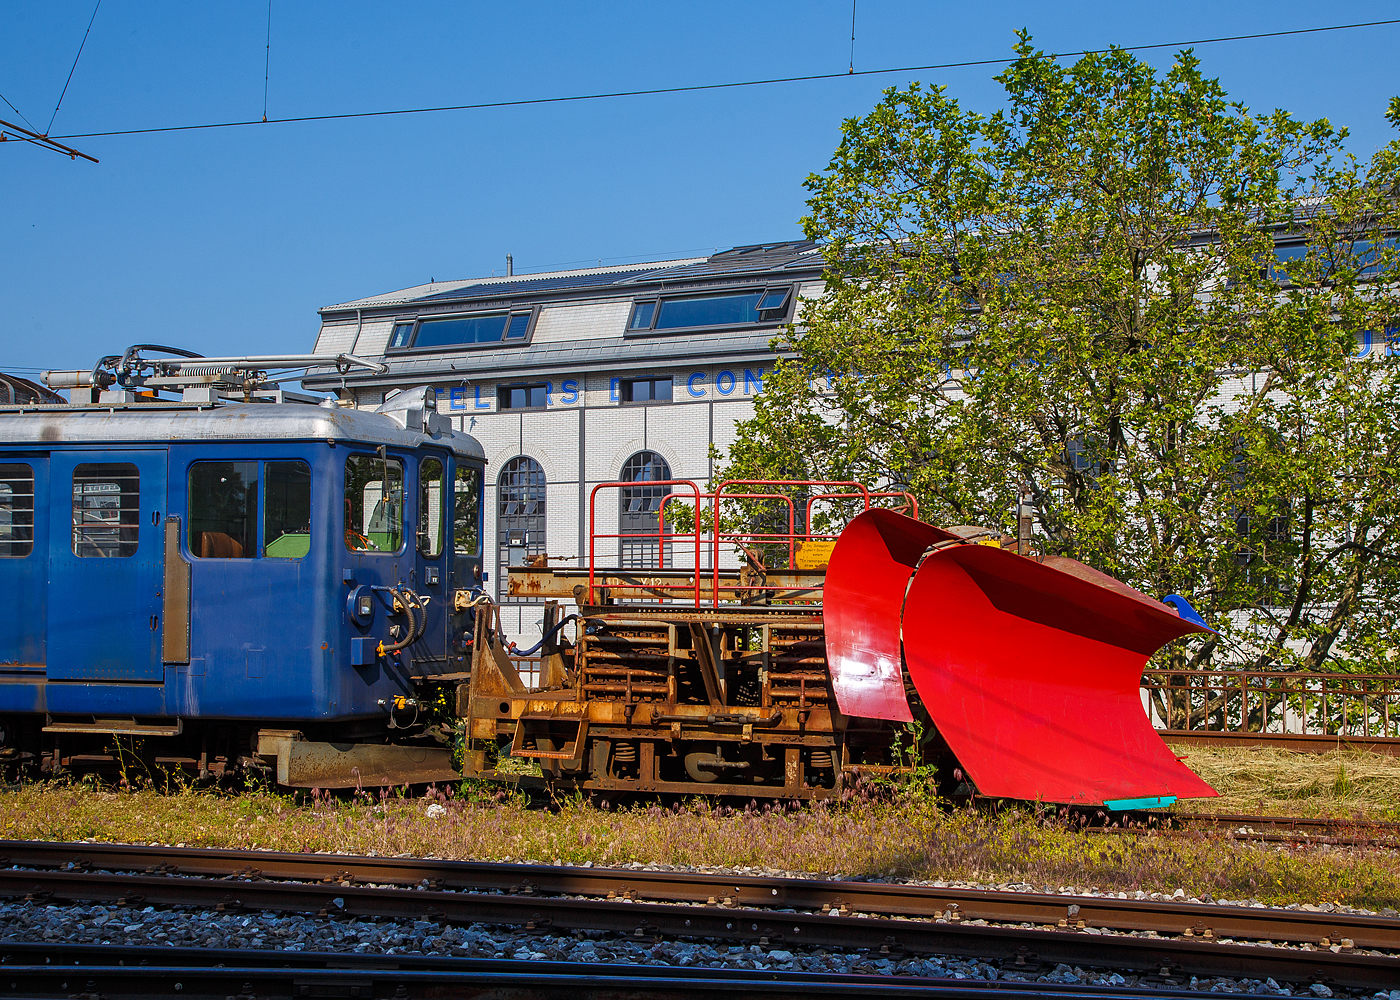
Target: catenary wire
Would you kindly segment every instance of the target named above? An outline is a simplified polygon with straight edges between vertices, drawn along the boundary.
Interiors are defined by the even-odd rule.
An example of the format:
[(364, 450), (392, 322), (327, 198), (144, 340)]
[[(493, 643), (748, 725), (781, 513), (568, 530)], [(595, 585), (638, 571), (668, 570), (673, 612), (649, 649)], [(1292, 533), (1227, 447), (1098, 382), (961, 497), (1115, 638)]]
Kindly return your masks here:
[(270, 41), (272, 10), (272, 0), (268, 1), (267, 31), (265, 61), (265, 81), (264, 104), (262, 119), (263, 122), (267, 122), (268, 98), (268, 90), (270, 66)]
[(34, 129), (33, 125), (21, 111), (16, 107), (2, 94), (0, 94), (0, 99), (9, 107), (32, 129)]
[[(619, 98), (713, 91), (748, 87), (935, 70), (1014, 64), (1016, 59), (998, 58), (848, 72), (813, 74), (776, 78), (523, 99), (456, 105), (288, 117), (261, 121), (257, 119), (69, 134), (57, 138), (70, 139), (134, 135), (229, 128), (260, 124), (283, 124), (354, 119), (555, 104)], [(1374, 21), (1119, 47), (1114, 48), (1131, 52), (1290, 36), (1400, 24), (1400, 18)], [(1051, 54), (1053, 58), (1106, 53), (1109, 48)]]
[(102, 0), (97, 0), (94, 11), (86, 30), (73, 64), (68, 75), (52, 116), (49, 127), (45, 132), (45, 136), (51, 131), (53, 124), (77, 65), (99, 8)]

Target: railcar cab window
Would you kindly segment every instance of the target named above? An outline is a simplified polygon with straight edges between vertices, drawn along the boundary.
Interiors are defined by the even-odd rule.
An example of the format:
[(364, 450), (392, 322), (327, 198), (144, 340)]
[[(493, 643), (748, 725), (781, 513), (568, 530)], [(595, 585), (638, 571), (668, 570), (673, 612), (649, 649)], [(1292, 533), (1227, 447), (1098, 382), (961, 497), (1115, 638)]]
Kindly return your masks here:
[(419, 469), (419, 516), (418, 547), (420, 554), (429, 559), (436, 559), (441, 555), (443, 548), (444, 524), (444, 469), (441, 460), (431, 458), (422, 460)]
[(747, 289), (719, 294), (664, 297), (636, 302), (627, 328), (630, 334), (725, 326), (770, 325), (782, 322), (789, 316), (793, 287), (785, 285), (776, 287)]
[(523, 343), (527, 341), (534, 312), (527, 310), (505, 310), (486, 313), (427, 319), (415, 322), (400, 322), (395, 324), (388, 346), (390, 350), (437, 347), (460, 347), (508, 343)]
[(503, 410), (508, 409), (546, 408), (548, 401), (546, 383), (533, 384), (498, 387), (498, 408)]
[[(188, 497), (189, 518), (187, 543), (192, 556), (202, 559), (301, 558), (310, 553), (311, 477), (309, 465), (301, 461), (235, 461), (231, 462), (197, 462), (190, 465)], [(260, 506), (262, 533), (260, 547), (257, 533)]]
[(459, 465), (456, 469), (454, 487), (453, 520), (454, 550), (457, 555), (470, 556), (480, 553), (480, 528), (482, 481), (481, 472), (477, 468)]
[(85, 463), (77, 466), (73, 472), (72, 495), (72, 550), (77, 557), (122, 558), (134, 556), (138, 547), (140, 518), (139, 501), (140, 491), (139, 472), (134, 465), (127, 463)]
[(374, 553), (397, 553), (403, 545), (404, 471), (402, 462), (393, 458), (383, 458), (373, 455), (352, 455), (346, 460), (344, 497), (345, 543), (347, 550)]
[(310, 552), (311, 496), (311, 472), (308, 464), (300, 461), (265, 462), (264, 490), (263, 555), (273, 558), (303, 558)]
[(672, 401), (673, 379), (668, 377), (663, 378), (624, 380), (620, 386), (621, 401), (630, 403), (653, 402), (668, 402)]
[(22, 463), (0, 464), (0, 558), (28, 556), (33, 548), (34, 514), (34, 476), (32, 467)]
[(191, 465), (189, 476), (189, 548), (192, 555), (201, 558), (252, 558), (256, 551), (256, 525), (258, 509), (258, 462), (199, 462)]

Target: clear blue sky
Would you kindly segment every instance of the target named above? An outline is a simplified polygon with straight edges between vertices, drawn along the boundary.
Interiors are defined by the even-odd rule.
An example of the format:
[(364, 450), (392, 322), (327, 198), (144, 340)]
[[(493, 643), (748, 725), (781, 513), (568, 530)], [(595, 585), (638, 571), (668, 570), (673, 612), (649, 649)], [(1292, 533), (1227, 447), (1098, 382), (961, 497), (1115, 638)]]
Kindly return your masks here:
[[(501, 272), (508, 251), (521, 272), (799, 237), (806, 175), (826, 165), (843, 119), (867, 111), (885, 86), (907, 84), (908, 73), (808, 83), (520, 108), (70, 141), (101, 159), (99, 166), (14, 142), (0, 149), (0, 370), (79, 367), (135, 342), (165, 343), (216, 354), (310, 351), (322, 305), (423, 282)], [(850, 0), (678, 3), (329, 3), (274, 0), (268, 115), (278, 117), (476, 102), (842, 71), (850, 55)], [(189, 3), (104, 0), (53, 127), (53, 135), (262, 117), (266, 0)], [(856, 69), (1004, 57), (1023, 25), (1051, 52), (1393, 18), (1394, 2), (970, 3), (858, 0)], [(1349, 127), (1353, 152), (1364, 158), (1392, 137), (1382, 113), (1399, 86), (1394, 69), (1400, 26), (1201, 46), (1205, 69), (1256, 111), (1279, 107)], [(42, 130), (47, 126), (93, 9), (92, 0), (0, 0), (0, 92)], [(917, 74), (981, 111), (993, 111), (1001, 98), (991, 66)], [(1146, 55), (1168, 66), (1170, 50)]]

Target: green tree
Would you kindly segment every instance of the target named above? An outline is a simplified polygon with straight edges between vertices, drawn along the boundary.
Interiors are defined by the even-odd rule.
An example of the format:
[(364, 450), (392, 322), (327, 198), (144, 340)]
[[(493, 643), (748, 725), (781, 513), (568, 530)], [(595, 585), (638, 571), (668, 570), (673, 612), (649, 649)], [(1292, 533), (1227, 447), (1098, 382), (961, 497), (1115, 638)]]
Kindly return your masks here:
[(1228, 97), (1188, 50), (1163, 74), (1119, 48), (1062, 66), (1021, 36), (1014, 63), (1000, 77), (1007, 105), (988, 117), (963, 109), (940, 88), (891, 89), (867, 116), (849, 120), (827, 170), (810, 178), (806, 234), (825, 245), (826, 291), (775, 344), (783, 356), (728, 454), (725, 476), (799, 475), (907, 487), (919, 497), (925, 521), (1010, 527), (1018, 493), (1027, 488), (1047, 550), (1078, 558), (1156, 596), (1184, 593), (1224, 632), (1220, 640), (1194, 646), (1191, 667), (1228, 657), (1266, 668), (1376, 667), (1395, 647), (1393, 606), (1400, 595), (1400, 436), (1394, 426), (1400, 374), (1382, 333), (1395, 324), (1396, 300), (1383, 276), (1393, 269), (1400, 154), (1393, 143), (1364, 168), (1344, 153), (1345, 131), (1278, 111), (1258, 116)]

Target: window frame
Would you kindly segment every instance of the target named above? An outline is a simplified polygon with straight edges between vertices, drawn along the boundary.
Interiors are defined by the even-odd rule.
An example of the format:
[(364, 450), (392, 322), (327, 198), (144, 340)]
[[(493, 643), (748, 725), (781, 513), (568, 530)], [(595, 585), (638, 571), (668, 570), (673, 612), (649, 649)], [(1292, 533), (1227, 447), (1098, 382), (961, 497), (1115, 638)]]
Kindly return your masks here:
[[(508, 574), (511, 550), (519, 547), (523, 565), (532, 556), (545, 554), (547, 550), (548, 528), (548, 476), (542, 463), (532, 455), (521, 453), (503, 462), (497, 475), (494, 497), (495, 559), (497, 604), (543, 604), (545, 599), (540, 597), (511, 597), (508, 592)], [(514, 504), (527, 503), (537, 505), (529, 512), (506, 512), (503, 508), (507, 502)], [(511, 545), (510, 536), (515, 530), (521, 531), (521, 543), (517, 546)]]
[[(181, 542), (183, 555), (198, 563), (219, 561), (228, 562), (262, 559), (272, 559), (290, 562), (310, 558), (311, 539), (315, 534), (314, 516), (308, 527), (308, 553), (297, 556), (268, 555), (266, 551), (269, 508), (267, 493), (269, 465), (297, 463), (306, 469), (309, 489), (308, 505), (314, 511), (316, 490), (313, 463), (301, 455), (232, 459), (193, 459), (185, 465), (185, 523)], [(252, 555), (239, 557), (201, 556), (195, 552), (191, 543), (192, 528), (190, 479), (196, 466), (204, 464), (222, 464), (246, 462), (256, 465), (258, 478), (257, 497), (258, 509), (254, 527), (254, 551)]]
[[(454, 558), (485, 558), (483, 536), (485, 521), (484, 517), (485, 501), (485, 465), (459, 459), (455, 461), (452, 475), (450, 481), (452, 485), (452, 538), (451, 545)], [(458, 484), (463, 481), (464, 472), (475, 477), (475, 501), (476, 505), (475, 532), (476, 545), (474, 551), (466, 551), (458, 547), (457, 541), (458, 507), (458, 494), (468, 491), (459, 491)]]
[[(135, 481), (135, 491), (118, 489), (117, 518), (110, 530), (115, 530), (117, 551), (111, 554), (79, 551), (79, 527), (101, 522), (73, 520), (73, 514), (80, 510), (100, 510), (105, 508), (82, 506), (70, 506), (70, 550), (76, 559), (109, 558), (123, 559), (132, 558), (139, 553), (141, 519), (142, 513), (141, 468), (133, 462), (81, 462), (74, 466), (70, 479), (70, 492), (79, 485), (79, 471), (90, 468), (131, 469), (131, 474), (109, 471), (101, 473), (89, 473), (95, 482), (101, 482), (103, 478), (119, 481)], [(130, 492), (134, 492), (136, 506), (132, 509), (122, 505)], [(123, 522), (122, 515), (132, 510), (137, 514), (134, 520)], [(101, 545), (83, 534), (83, 543), (97, 548)], [(122, 530), (133, 532), (131, 538), (122, 538)], [(81, 494), (85, 499), (88, 492), (85, 488)], [(129, 551), (120, 551), (126, 545), (130, 546)]]
[[(625, 406), (669, 405), (675, 401), (676, 375), (668, 376), (646, 376), (619, 380), (618, 391), (618, 405)], [(671, 395), (666, 399), (651, 398), (639, 400), (630, 398), (633, 386), (638, 383), (647, 383), (654, 384), (661, 381), (671, 382)]]
[[(399, 557), (407, 551), (413, 532), (409, 532), (407, 516), (410, 508), (407, 503), (409, 459), (403, 455), (390, 453), (383, 457), (374, 452), (352, 451), (342, 463), (339, 495), (341, 511), (340, 516), (342, 545), (347, 553), (353, 555)], [(386, 462), (397, 465), (400, 471), (399, 487), (401, 491), (399, 528), (400, 532), (400, 545), (392, 550), (369, 548), (362, 549), (352, 548), (349, 544), (350, 521), (344, 506), (347, 478), (347, 466), (355, 458), (364, 458), (374, 462)], [(363, 525), (368, 531), (369, 519), (362, 510), (361, 519)], [(361, 537), (368, 539), (367, 533)]]
[[(531, 344), (541, 309), (540, 305), (508, 305), (440, 313), (393, 317), (389, 338), (384, 349), (385, 356), (394, 355), (437, 353), (491, 349), (506, 346), (516, 347)], [(490, 317), (500, 315), (507, 316), (501, 338), (495, 341), (421, 346), (416, 344), (425, 323), (429, 324), (441, 321)], [(520, 315), (528, 315), (524, 337), (507, 338), (512, 318)], [(402, 346), (393, 346), (393, 330), (406, 325), (411, 325), (408, 343)]]
[[(436, 561), (442, 558), (447, 548), (447, 523), (451, 508), (448, 492), (449, 483), (455, 487), (455, 480), (450, 481), (447, 474), (448, 463), (444, 457), (437, 455), (428, 455), (419, 458), (417, 465), (418, 497), (416, 548), (418, 555), (429, 561)], [(429, 485), (434, 482), (438, 483), (438, 525), (436, 535), (436, 552), (424, 549), (424, 542), (428, 537)], [(438, 466), (437, 475), (431, 479), (425, 477), (424, 470), (429, 464), (435, 462)], [(455, 500), (455, 490), (451, 498)]]
[[(200, 459), (189, 462), (185, 471), (186, 500), (185, 505), (184, 546), (189, 557), (198, 563), (217, 561), (224, 562), (251, 560), (260, 557), (264, 541), (263, 519), (264, 515), (263, 478), (264, 472), (262, 460), (256, 458), (230, 459)], [(252, 465), (256, 479), (254, 502), (256, 506), (252, 522), (251, 550), (239, 556), (203, 556), (195, 551), (193, 543), (195, 531), (194, 502), (194, 477), (199, 466)], [(243, 514), (246, 521), (247, 510)], [(201, 535), (205, 529), (199, 529)]]
[[(549, 409), (549, 381), (531, 381), (526, 382), (498, 383), (496, 387), (496, 412), (518, 412), (531, 411), (540, 412)], [(545, 393), (545, 402), (540, 405), (528, 405), (519, 407), (509, 406), (502, 403), (502, 395), (516, 389), (529, 389), (540, 388)]]
[[(0, 540), (0, 545), (9, 550), (0, 552), (0, 559), (24, 559), (32, 555), (35, 547), (34, 541), (38, 514), (37, 509), (37, 478), (33, 462), (14, 458), (0, 459), (0, 467), (14, 466), (28, 469), (28, 482), (30, 491), (27, 495), (29, 501), (28, 507), (16, 507), (13, 502), (14, 498), (27, 496), (10, 491), (11, 503), (7, 506), (12, 520), (4, 527), (8, 528), (8, 535)], [(29, 535), (27, 539), (15, 539), (14, 532), (16, 527), (13, 516), (17, 513), (26, 513), (30, 516), (28, 525), (18, 525), (22, 528), (27, 527)], [(22, 553), (14, 553), (13, 548), (28, 544), (28, 549)], [(6, 479), (5, 483), (25, 481), (22, 479)]]
[[(757, 283), (721, 288), (699, 288), (662, 294), (655, 293), (640, 295), (633, 300), (624, 329), (624, 337), (653, 336), (666, 336), (691, 332), (721, 329), (757, 329), (784, 324), (791, 321), (798, 296), (795, 282)], [(765, 295), (786, 289), (787, 293), (779, 316), (742, 324), (726, 323), (706, 324), (657, 329), (656, 325), (667, 302), (757, 294), (760, 302)], [(648, 305), (652, 307), (649, 323), (645, 327), (633, 325), (638, 309)]]

